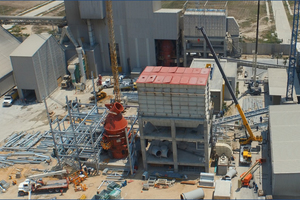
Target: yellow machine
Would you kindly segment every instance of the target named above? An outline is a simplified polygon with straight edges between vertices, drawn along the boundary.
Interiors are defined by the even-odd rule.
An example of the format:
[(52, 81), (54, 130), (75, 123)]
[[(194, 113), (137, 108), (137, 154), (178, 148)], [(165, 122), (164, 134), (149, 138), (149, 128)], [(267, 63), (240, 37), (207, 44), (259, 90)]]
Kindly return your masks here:
[(249, 135), (249, 137), (247, 138), (240, 138), (239, 141), (241, 145), (249, 144), (253, 141), (257, 141), (262, 142), (263, 139), (262, 136), (254, 136), (254, 134), (253, 133), (242, 109), (238, 102), (237, 98), (236, 98), (232, 88), (222, 68), (220, 63), (212, 46), (207, 36), (203, 27), (198, 28), (197, 26), (196, 28), (201, 31), (205, 39), (207, 44), (209, 47), (217, 65), (221, 73), (227, 87), (232, 97), (236, 107), (237, 108), (242, 120), (243, 124), (245, 127)]

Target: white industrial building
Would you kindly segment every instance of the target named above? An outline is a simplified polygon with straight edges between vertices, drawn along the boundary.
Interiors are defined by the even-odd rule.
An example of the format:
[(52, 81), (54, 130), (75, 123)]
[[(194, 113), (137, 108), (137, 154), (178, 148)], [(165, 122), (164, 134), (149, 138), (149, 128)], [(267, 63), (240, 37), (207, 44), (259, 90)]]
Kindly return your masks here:
[[(189, 66), (185, 64), (195, 52), (200, 53), (202, 57), (207, 56), (208, 49), (203, 53), (203, 41), (201, 38), (201, 43), (202, 47), (198, 45), (197, 39), (202, 37), (201, 32), (196, 30), (194, 26), (205, 26), (206, 31), (217, 51), (221, 55), (227, 55), (226, 51), (233, 52), (227, 47), (238, 46), (238, 40), (234, 40), (239, 36), (238, 26), (234, 18), (228, 17), (225, 10), (217, 10), (215, 9), (196, 11), (187, 10), (183, 18), (182, 9), (167, 9), (161, 8), (161, 1), (113, 1), (114, 28), (116, 44), (118, 63), (121, 67), (123, 73), (140, 72), (147, 66)], [(105, 8), (105, 1), (65, 1), (66, 15), (69, 29), (77, 43), (82, 45), (84, 49), (92, 52), (87, 61), (89, 68), (97, 73), (110, 72), (109, 40)], [(227, 45), (229, 37), (236, 45)], [(67, 47), (67, 56), (72, 50)]]
[(300, 182), (300, 170), (299, 166), (300, 158), (300, 144), (299, 130), (300, 106), (298, 105), (274, 105), (269, 107), (269, 129), (270, 137), (269, 139), (271, 151), (272, 175), (272, 193), (273, 197), (278, 199), (291, 198), (300, 198), (299, 186)]
[[(213, 112), (216, 113), (220, 112), (222, 109), (222, 105), (224, 100), (231, 100), (232, 98), (227, 86), (225, 86), (225, 81), (224, 81), (220, 71), (214, 60), (215, 59), (193, 59), (192, 64), (191, 62), (190, 68), (207, 68), (205, 67), (211, 68), (210, 81), (210, 88), (211, 100), (213, 104)], [(236, 90), (237, 82), (237, 63), (231, 62), (227, 62), (227, 60), (225, 59), (220, 59), (220, 63), (225, 73), (230, 84), (234, 91)]]
[(10, 89), (15, 86), (15, 81), (14, 79), (12, 67), (9, 56), (20, 44), (21, 42), (19, 41), (12, 35), (1, 26), (0, 27), (0, 77), (0, 96), (4, 95)]
[[(268, 87), (270, 98), (271, 103), (272, 101), (272, 105), (279, 105), (285, 102), (286, 93), (287, 87), (287, 78), (288, 80), (287, 74), (287, 70), (285, 69), (268, 68)], [(293, 90), (293, 100), (295, 103), (299, 102), (300, 96), (300, 91), (299, 80), (297, 76), (297, 73), (295, 73), (294, 85)]]
[(35, 34), (30, 36), (10, 54), (10, 57), (19, 94), (20, 98), (29, 100), (36, 100), (40, 102), (49, 95), (57, 88), (66, 72), (66, 65), (64, 52), (60, 45), (56, 41), (52, 35), (48, 34)]

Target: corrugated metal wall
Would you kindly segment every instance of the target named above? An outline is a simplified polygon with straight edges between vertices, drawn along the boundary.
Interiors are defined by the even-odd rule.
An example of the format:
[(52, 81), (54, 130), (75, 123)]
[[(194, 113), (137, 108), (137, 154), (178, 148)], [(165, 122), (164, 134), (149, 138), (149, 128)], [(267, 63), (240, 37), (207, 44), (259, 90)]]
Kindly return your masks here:
[(168, 40), (177, 40), (179, 35), (179, 12), (177, 13), (163, 13), (155, 12), (154, 15), (154, 19), (155, 21), (153, 29), (154, 35), (152, 36), (156, 39), (160, 39), (163, 40), (167, 39)]
[(195, 28), (195, 26), (204, 27), (206, 32), (209, 37), (225, 37), (226, 33), (226, 16), (224, 12), (224, 15), (206, 15), (202, 12), (197, 12), (189, 11), (184, 13), (184, 35), (190, 37), (195, 37), (202, 36), (201, 32)]
[(13, 72), (10, 73), (0, 79), (0, 96), (2, 96), (3, 95), (13, 87), (15, 86), (15, 80), (14, 82)]
[(209, 98), (207, 86), (198, 86), (180, 85), (158, 84), (141, 84), (137, 83), (138, 91), (138, 101), (140, 106), (139, 109), (140, 114), (144, 116), (176, 117), (189, 118), (199, 118), (206, 119), (208, 112), (208, 106)]
[(79, 5), (80, 15), (82, 19), (104, 19), (105, 17), (105, 1), (88, 1), (84, 0), (86, 1), (79, 1)]
[(227, 32), (229, 32), (232, 37), (240, 36), (239, 35), (239, 26), (234, 17), (227, 17), (227, 21), (226, 19), (227, 25)]
[(53, 37), (50, 37), (41, 47), (32, 58), (36, 81), (37, 83), (38, 91), (36, 91), (37, 100), (40, 102), (42, 101), (43, 97), (46, 97), (57, 88), (58, 85), (57, 80), (59, 77), (63, 77), (66, 67), (64, 53), (60, 46), (56, 42)]

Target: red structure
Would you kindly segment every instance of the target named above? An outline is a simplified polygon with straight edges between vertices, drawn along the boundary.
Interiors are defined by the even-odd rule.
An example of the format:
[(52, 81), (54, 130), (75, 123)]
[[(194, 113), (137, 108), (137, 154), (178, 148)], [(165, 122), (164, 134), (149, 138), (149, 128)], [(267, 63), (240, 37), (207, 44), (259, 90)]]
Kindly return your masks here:
[(112, 155), (109, 155), (114, 158), (119, 159), (127, 157), (128, 153), (127, 146), (126, 137), (125, 135), (127, 131), (127, 127), (128, 123), (126, 119), (123, 117), (121, 113), (124, 109), (124, 107), (119, 103), (118, 102), (111, 104), (107, 104), (105, 105), (110, 111), (106, 118), (104, 127), (105, 131), (105, 133), (103, 137), (103, 142), (101, 143), (102, 147), (112, 153)]
[(163, 40), (161, 43), (161, 50), (160, 55), (162, 56), (163, 60), (163, 65), (166, 66), (171, 66), (171, 63), (175, 62), (172, 60), (174, 60), (173, 58), (175, 57), (175, 53), (174, 48), (172, 41), (168, 40)]

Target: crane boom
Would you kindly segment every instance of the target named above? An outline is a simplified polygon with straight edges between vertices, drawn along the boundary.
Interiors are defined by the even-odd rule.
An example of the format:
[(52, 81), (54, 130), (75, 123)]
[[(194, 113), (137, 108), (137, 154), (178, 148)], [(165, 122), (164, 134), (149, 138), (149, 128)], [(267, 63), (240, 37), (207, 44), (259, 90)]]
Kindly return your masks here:
[(248, 132), (250, 136), (249, 138), (240, 139), (240, 144), (248, 144), (252, 142), (253, 141), (262, 141), (262, 137), (260, 136), (255, 137), (246, 118), (244, 113), (241, 107), (238, 102), (237, 98), (236, 98), (232, 88), (222, 68), (220, 63), (212, 46), (209, 40), (203, 27), (198, 28), (197, 26), (196, 28), (201, 31), (207, 44), (220, 71), (227, 87), (232, 97), (236, 107), (237, 108), (239, 113), (241, 116), (243, 124)]
[(293, 27), (292, 32), (290, 50), (289, 64), (288, 71), (288, 77), (286, 95), (286, 101), (293, 100), (293, 93), (294, 81), (295, 71), (297, 64), (297, 48), (296, 50), (298, 32), (299, 16), (300, 4), (300, 0), (295, 0), (294, 5)]
[(119, 84), (118, 69), (117, 57), (116, 48), (115, 38), (114, 27), (113, 15), (112, 6), (112, 2), (113, 1), (109, 0), (107, 1), (106, 2), (106, 10), (108, 26), (109, 36), (109, 47), (110, 52), (111, 66), (114, 82), (114, 86), (115, 102), (119, 102), (121, 101)]

